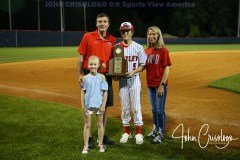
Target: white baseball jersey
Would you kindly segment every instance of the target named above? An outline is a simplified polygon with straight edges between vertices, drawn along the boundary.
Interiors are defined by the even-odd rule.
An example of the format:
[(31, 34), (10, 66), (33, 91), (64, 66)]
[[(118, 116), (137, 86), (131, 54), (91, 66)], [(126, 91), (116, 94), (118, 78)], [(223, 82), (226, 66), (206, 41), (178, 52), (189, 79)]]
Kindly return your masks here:
[[(141, 95), (141, 83), (139, 75), (139, 73), (136, 74), (131, 78), (122, 77), (119, 81), (119, 87), (120, 89), (119, 94), (122, 110), (122, 114), (121, 116), (123, 125), (125, 126), (129, 126), (130, 124), (129, 123), (131, 119), (130, 110), (130, 105), (134, 114), (134, 125), (139, 126), (143, 125), (141, 109), (140, 97)], [(134, 70), (138, 68), (140, 64), (146, 64), (147, 56), (142, 46), (136, 42), (132, 41), (132, 44), (126, 47), (124, 47), (124, 56), (127, 61), (128, 65), (128, 72)]]
[[(142, 45), (139, 44), (133, 41), (132, 40), (132, 44), (130, 46), (126, 47), (124, 47), (124, 56), (128, 63), (128, 72), (133, 70), (137, 69), (140, 64), (146, 64), (147, 56), (142, 46)], [(138, 72), (137, 74), (139, 74)]]

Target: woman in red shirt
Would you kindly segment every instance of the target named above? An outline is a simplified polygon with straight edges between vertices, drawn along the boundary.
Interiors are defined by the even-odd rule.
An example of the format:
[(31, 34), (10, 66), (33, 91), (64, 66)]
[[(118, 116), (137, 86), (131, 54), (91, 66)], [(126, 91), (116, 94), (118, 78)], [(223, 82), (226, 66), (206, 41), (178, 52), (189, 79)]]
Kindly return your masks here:
[(151, 105), (153, 116), (154, 129), (153, 134), (155, 138), (154, 137), (153, 143), (161, 143), (163, 139), (165, 130), (166, 119), (165, 110), (165, 104), (167, 93), (167, 83), (168, 83), (167, 79), (169, 74), (169, 70), (171, 63), (168, 49), (164, 47), (164, 43), (161, 31), (158, 27), (154, 26), (148, 28), (147, 35), (147, 45), (148, 47), (144, 50), (147, 54), (146, 71), (146, 76), (148, 88), (148, 92), (151, 104)]

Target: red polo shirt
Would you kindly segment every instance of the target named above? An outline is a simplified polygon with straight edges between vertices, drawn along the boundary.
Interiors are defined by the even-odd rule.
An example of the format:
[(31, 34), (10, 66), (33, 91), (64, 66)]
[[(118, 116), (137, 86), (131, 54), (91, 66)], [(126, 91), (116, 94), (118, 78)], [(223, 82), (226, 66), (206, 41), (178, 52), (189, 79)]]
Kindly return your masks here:
[(100, 37), (97, 30), (93, 32), (89, 32), (84, 35), (82, 40), (79, 46), (78, 50), (79, 54), (84, 55), (83, 66), (84, 68), (89, 70), (88, 65), (88, 60), (90, 56), (94, 55), (98, 57), (100, 59), (101, 63), (105, 63), (107, 68), (105, 69), (99, 69), (98, 71), (103, 74), (108, 72), (109, 60), (111, 59), (112, 55), (112, 49), (116, 42), (116, 38), (109, 34), (108, 33), (104, 40), (100, 38)]
[(146, 69), (146, 73), (147, 83), (148, 87), (159, 87), (161, 81), (163, 76), (164, 70), (165, 67), (171, 65), (170, 57), (169, 56), (169, 52), (167, 48), (156, 49), (150, 48), (146, 48), (145, 51), (147, 55)]

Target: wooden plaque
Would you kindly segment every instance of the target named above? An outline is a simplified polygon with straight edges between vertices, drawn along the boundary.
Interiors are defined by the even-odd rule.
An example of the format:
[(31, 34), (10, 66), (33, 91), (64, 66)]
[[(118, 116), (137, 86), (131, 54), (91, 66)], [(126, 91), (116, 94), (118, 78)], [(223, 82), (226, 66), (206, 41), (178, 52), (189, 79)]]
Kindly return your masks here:
[(126, 76), (127, 70), (127, 62), (124, 57), (124, 50), (122, 46), (118, 45), (116, 45), (115, 47), (114, 45), (113, 53), (113, 57), (109, 62), (109, 70), (107, 74), (105, 75), (114, 76)]

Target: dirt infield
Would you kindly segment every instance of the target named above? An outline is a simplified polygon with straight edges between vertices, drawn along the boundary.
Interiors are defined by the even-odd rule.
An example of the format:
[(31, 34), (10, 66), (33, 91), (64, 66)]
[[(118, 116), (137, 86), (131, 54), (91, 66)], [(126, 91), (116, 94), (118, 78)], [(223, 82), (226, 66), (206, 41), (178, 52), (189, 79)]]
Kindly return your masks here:
[[(226, 135), (231, 135), (235, 138), (240, 138), (240, 95), (232, 92), (206, 87), (207, 84), (218, 79), (238, 73), (240, 73), (240, 51), (207, 51), (201, 52), (197, 51), (191, 52), (180, 53), (182, 52), (171, 53), (171, 57), (173, 65), (170, 70), (169, 87), (166, 107), (167, 117), (167, 133), (172, 134), (174, 129), (183, 122), (186, 134), (189, 126), (191, 134), (197, 135), (203, 124), (209, 124), (209, 133), (219, 135), (222, 128), (222, 133)], [(65, 103), (80, 107), (80, 92), (77, 80), (77, 72), (76, 68), (77, 62), (77, 58), (69, 58), (67, 59), (45, 60), (37, 61), (10, 63), (0, 65), (0, 93), (50, 101)], [(143, 94), (142, 95), (142, 104), (143, 116), (145, 124), (152, 125), (151, 112), (148, 99), (145, 75), (145, 71), (141, 74)], [(118, 83), (114, 81), (115, 106), (109, 109), (112, 117), (120, 118), (120, 106), (118, 98)], [(240, 146), (240, 140), (232, 142), (230, 145)]]

